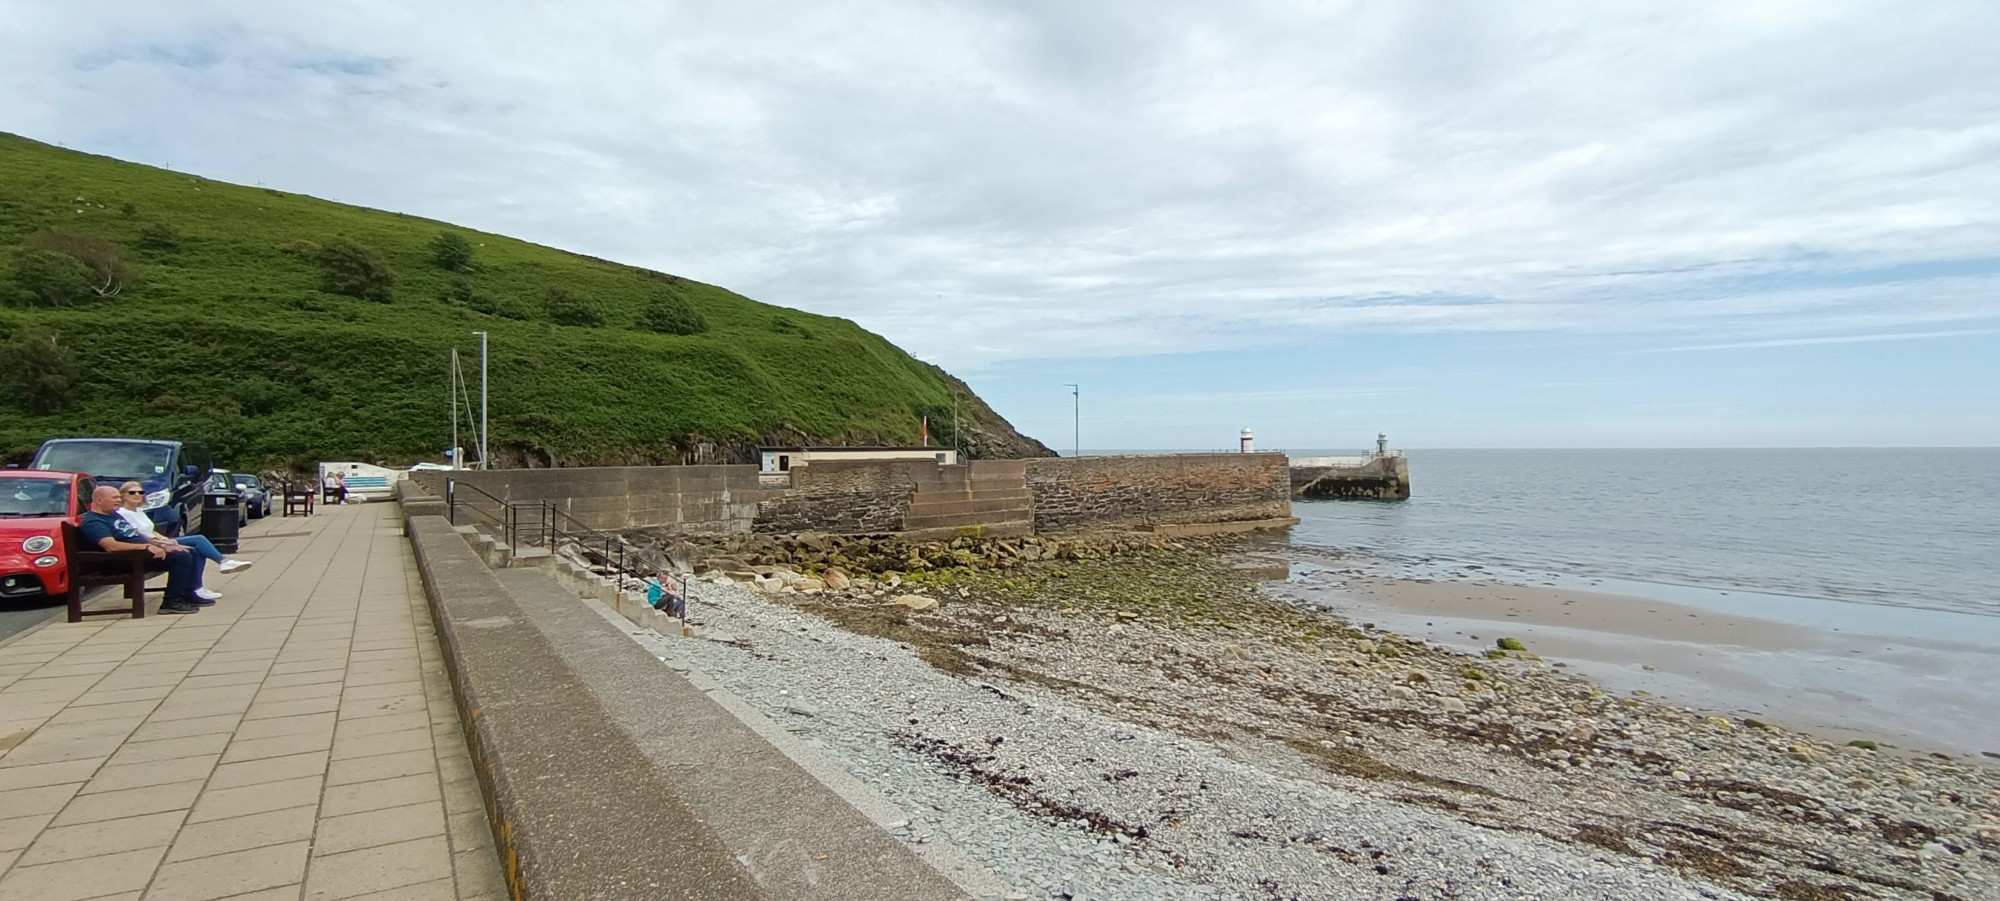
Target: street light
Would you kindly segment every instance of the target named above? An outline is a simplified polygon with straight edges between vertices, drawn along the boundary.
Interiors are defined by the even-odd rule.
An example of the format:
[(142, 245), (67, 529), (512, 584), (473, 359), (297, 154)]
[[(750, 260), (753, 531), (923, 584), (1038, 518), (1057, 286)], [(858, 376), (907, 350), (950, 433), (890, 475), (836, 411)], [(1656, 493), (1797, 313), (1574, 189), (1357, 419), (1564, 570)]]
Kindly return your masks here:
[(1080, 457), (1080, 388), (1078, 384), (1072, 383), (1065, 383), (1065, 387), (1071, 387), (1073, 396), (1073, 457)]
[(488, 355), (487, 351), (488, 335), (487, 331), (474, 331), (480, 337), (481, 361), (481, 397), (479, 445), (480, 443), (479, 466), (481, 470), (489, 469), (488, 443), (490, 435), (487, 415), (488, 411)]

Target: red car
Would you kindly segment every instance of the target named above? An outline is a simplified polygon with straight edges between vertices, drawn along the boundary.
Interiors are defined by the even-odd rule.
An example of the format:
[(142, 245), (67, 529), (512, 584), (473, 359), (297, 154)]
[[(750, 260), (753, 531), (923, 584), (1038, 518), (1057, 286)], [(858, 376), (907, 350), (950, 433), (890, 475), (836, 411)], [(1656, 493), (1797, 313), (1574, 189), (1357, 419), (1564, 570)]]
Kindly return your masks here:
[(61, 528), (64, 522), (76, 523), (88, 509), (93, 484), (89, 476), (80, 473), (49, 470), (0, 470), (0, 599), (9, 600), (36, 596), (59, 597), (69, 590), (67, 563)]

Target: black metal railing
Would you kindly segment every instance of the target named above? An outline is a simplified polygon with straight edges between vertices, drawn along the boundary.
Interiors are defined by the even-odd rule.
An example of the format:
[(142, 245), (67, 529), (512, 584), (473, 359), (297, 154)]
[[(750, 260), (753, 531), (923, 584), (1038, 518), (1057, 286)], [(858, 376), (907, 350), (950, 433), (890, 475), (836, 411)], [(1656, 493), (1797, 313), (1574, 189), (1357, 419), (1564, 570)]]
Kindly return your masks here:
[[(523, 504), (507, 501), (473, 484), (456, 479), (447, 479), (445, 487), (448, 521), (453, 525), (487, 525), (498, 531), (499, 537), (511, 547), (518, 546), (518, 513)], [(486, 499), (493, 509), (483, 509), (474, 496)], [(461, 509), (465, 512), (464, 522), (461, 522)], [(532, 502), (527, 506), (539, 506), (539, 502)]]
[(630, 545), (616, 535), (588, 526), (562, 509), (557, 501), (507, 501), (471, 483), (447, 478), (444, 489), (449, 522), (459, 526), (463, 510), (465, 524), (490, 526), (510, 548), (537, 546), (556, 554), (567, 544), (573, 544), (587, 559), (582, 562), (595, 565), (622, 587), (629, 578), (647, 585), (649, 596), (654, 586), (660, 588), (657, 608), (676, 616), (686, 626), (691, 580), (655, 556)]
[[(555, 501), (537, 503), (541, 510), (531, 519), (521, 515), (515, 519), (523, 535), (533, 534), (553, 554), (565, 542), (574, 544), (584, 554), (597, 557), (606, 574), (622, 585), (625, 579), (635, 579), (648, 586), (649, 602), (657, 609), (677, 617), (685, 628), (691, 595), (691, 579), (688, 575), (674, 572), (671, 566), (651, 553), (631, 546), (618, 536), (589, 526), (560, 508)], [(656, 585), (660, 590), (659, 603), (653, 605), (652, 589)]]

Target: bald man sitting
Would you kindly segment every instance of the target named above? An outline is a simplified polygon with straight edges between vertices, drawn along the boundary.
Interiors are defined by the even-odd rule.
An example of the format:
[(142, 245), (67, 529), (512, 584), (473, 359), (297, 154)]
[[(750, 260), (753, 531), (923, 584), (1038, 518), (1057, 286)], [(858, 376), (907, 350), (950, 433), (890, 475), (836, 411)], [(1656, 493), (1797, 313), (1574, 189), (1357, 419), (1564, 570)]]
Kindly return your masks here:
[(169, 575), (165, 595), (159, 612), (163, 614), (184, 614), (197, 612), (200, 606), (214, 602), (200, 600), (192, 593), (197, 585), (197, 569), (204, 561), (185, 549), (173, 550), (149, 543), (117, 514), (121, 501), (119, 488), (99, 485), (92, 493), (90, 509), (81, 519), (79, 527), (84, 543), (107, 551), (147, 550), (153, 556), (146, 567), (153, 572), (164, 571)]

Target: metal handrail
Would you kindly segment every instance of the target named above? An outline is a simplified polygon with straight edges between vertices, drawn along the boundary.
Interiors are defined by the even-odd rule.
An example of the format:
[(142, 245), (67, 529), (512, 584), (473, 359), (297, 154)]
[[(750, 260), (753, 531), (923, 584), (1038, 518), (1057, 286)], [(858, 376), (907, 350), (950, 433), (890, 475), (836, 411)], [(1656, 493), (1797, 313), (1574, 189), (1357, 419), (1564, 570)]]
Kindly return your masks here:
[[(505, 541), (510, 547), (518, 545), (519, 531), (518, 508), (528, 505), (539, 505), (539, 502), (509, 502), (469, 482), (462, 483), (457, 479), (446, 479), (446, 497), (448, 522), (457, 526), (457, 512), (460, 506), (485, 518), (487, 522), (499, 528)], [(469, 500), (461, 500), (459, 493), (460, 488), (467, 489), (493, 502), (500, 509), (498, 515), (483, 510)]]
[(673, 591), (679, 600), (676, 612), (684, 629), (691, 600), (691, 580), (688, 576), (672, 572), (665, 566), (630, 546), (619, 536), (590, 527), (562, 509), (554, 501), (540, 502), (542, 513), (538, 523), (547, 548), (554, 554), (560, 540), (573, 541), (582, 546), (599, 551), (608, 569), (621, 581), (627, 577), (658, 584), (665, 590)]

